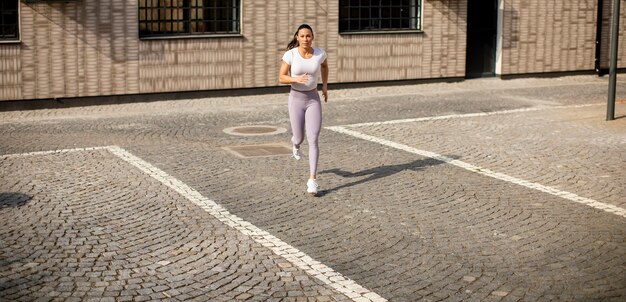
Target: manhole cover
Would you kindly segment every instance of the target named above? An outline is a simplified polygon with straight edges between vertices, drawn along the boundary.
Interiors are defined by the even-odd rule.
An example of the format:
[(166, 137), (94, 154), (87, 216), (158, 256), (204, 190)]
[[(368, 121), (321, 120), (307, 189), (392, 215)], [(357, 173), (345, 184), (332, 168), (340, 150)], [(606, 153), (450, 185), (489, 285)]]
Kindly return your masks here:
[(272, 126), (262, 125), (257, 125), (253, 126), (242, 126), (227, 128), (223, 130), (225, 133), (233, 135), (246, 136), (272, 135), (286, 132), (286, 128)]
[(258, 157), (278, 156), (283, 155), (291, 155), (292, 151), (290, 146), (286, 146), (285, 144), (281, 143), (271, 143), (269, 144), (250, 145), (234, 146), (229, 146), (221, 147), (225, 150), (239, 157), (245, 158)]

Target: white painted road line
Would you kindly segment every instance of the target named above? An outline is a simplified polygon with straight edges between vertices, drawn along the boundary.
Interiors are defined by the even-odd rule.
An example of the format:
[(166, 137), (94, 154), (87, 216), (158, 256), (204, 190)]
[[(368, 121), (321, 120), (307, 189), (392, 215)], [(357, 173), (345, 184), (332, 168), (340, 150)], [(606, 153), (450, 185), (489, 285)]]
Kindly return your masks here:
[(347, 129), (343, 126), (334, 126), (325, 128), (333, 131), (351, 136), (371, 142), (401, 150), (418, 155), (438, 160), (464, 169), (476, 173), (536, 190), (553, 195), (581, 204), (626, 218), (626, 209), (621, 208), (616, 206), (600, 202), (571, 193), (521, 179), (480, 167), (442, 155), (433, 152), (422, 150), (398, 143), (362, 133), (353, 130)]
[(2, 159), (6, 159), (16, 157), (22, 157), (42, 155), (48, 155), (68, 153), (74, 152), (89, 151), (97, 150), (108, 149), (111, 147), (109, 146), (101, 146), (99, 147), (78, 148), (70, 149), (53, 150), (47, 151), (40, 151), (24, 153), (0, 155), (1, 160)]
[(542, 106), (499, 111), (474, 113), (462, 114), (458, 114), (417, 118), (393, 120), (388, 121), (376, 122), (361, 123), (345, 125), (341, 127), (352, 127), (350, 128), (395, 124), (417, 122), (430, 121), (459, 118), (480, 117), (495, 115), (535, 111), (557, 109), (571, 109), (602, 105), (604, 104), (585, 104), (583, 105), (559, 106)]
[(291, 263), (298, 268), (356, 302), (364, 302), (368, 301), (383, 302), (387, 300), (375, 293), (361, 286), (354, 281), (333, 270), (333, 269), (314, 259), (276, 237), (233, 214), (229, 213), (227, 209), (207, 198), (197, 191), (179, 180), (140, 158), (117, 146), (103, 146), (99, 147), (68, 149), (1, 155), (0, 159), (41, 155), (49, 155), (85, 151), (106, 150), (177, 192), (190, 201), (200, 207), (220, 221), (237, 230)]
[(335, 271), (331, 268), (313, 259), (299, 250), (267, 232), (240, 218), (228, 212), (224, 207), (209, 199), (179, 180), (138, 157), (117, 146), (106, 148), (112, 153), (180, 194), (206, 211), (220, 221), (248, 236), (258, 243), (290, 262), (295, 266), (341, 293), (356, 301), (388, 301), (377, 294), (359, 285), (352, 280)]

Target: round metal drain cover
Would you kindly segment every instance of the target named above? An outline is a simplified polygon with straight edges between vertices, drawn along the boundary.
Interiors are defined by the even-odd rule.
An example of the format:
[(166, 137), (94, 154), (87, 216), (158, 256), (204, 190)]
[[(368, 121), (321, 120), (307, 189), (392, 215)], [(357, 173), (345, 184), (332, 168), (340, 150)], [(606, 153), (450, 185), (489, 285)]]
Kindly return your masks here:
[(272, 135), (286, 132), (286, 128), (272, 126), (262, 125), (256, 125), (252, 126), (242, 126), (227, 128), (223, 130), (225, 133), (233, 135), (246, 136)]

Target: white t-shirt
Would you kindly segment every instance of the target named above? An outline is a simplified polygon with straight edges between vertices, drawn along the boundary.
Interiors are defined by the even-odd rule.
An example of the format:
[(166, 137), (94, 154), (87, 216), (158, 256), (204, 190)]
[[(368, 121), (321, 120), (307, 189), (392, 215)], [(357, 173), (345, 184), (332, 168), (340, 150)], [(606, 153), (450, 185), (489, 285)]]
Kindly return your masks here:
[(320, 74), (321, 64), (326, 60), (327, 56), (326, 52), (322, 49), (314, 48), (313, 56), (308, 59), (303, 58), (296, 47), (285, 52), (282, 58), (283, 61), (290, 65), (290, 73), (292, 77), (297, 77), (306, 73), (309, 75), (309, 79), (306, 84), (300, 83), (291, 83), (292, 89), (300, 91), (309, 91), (317, 88), (317, 81)]

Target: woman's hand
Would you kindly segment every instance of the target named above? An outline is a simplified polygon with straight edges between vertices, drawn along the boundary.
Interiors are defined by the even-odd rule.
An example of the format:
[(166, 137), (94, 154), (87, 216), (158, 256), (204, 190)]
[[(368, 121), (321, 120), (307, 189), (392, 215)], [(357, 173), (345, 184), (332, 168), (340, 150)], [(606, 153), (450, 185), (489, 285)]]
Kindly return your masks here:
[(322, 93), (324, 98), (324, 102), (326, 103), (328, 99), (328, 87), (327, 89), (328, 79), (329, 70), (328, 63), (328, 59), (326, 59), (321, 63), (322, 85)]
[(294, 78), (296, 83), (306, 84), (308, 82), (309, 78), (309, 77), (308, 73), (306, 73), (300, 76)]

